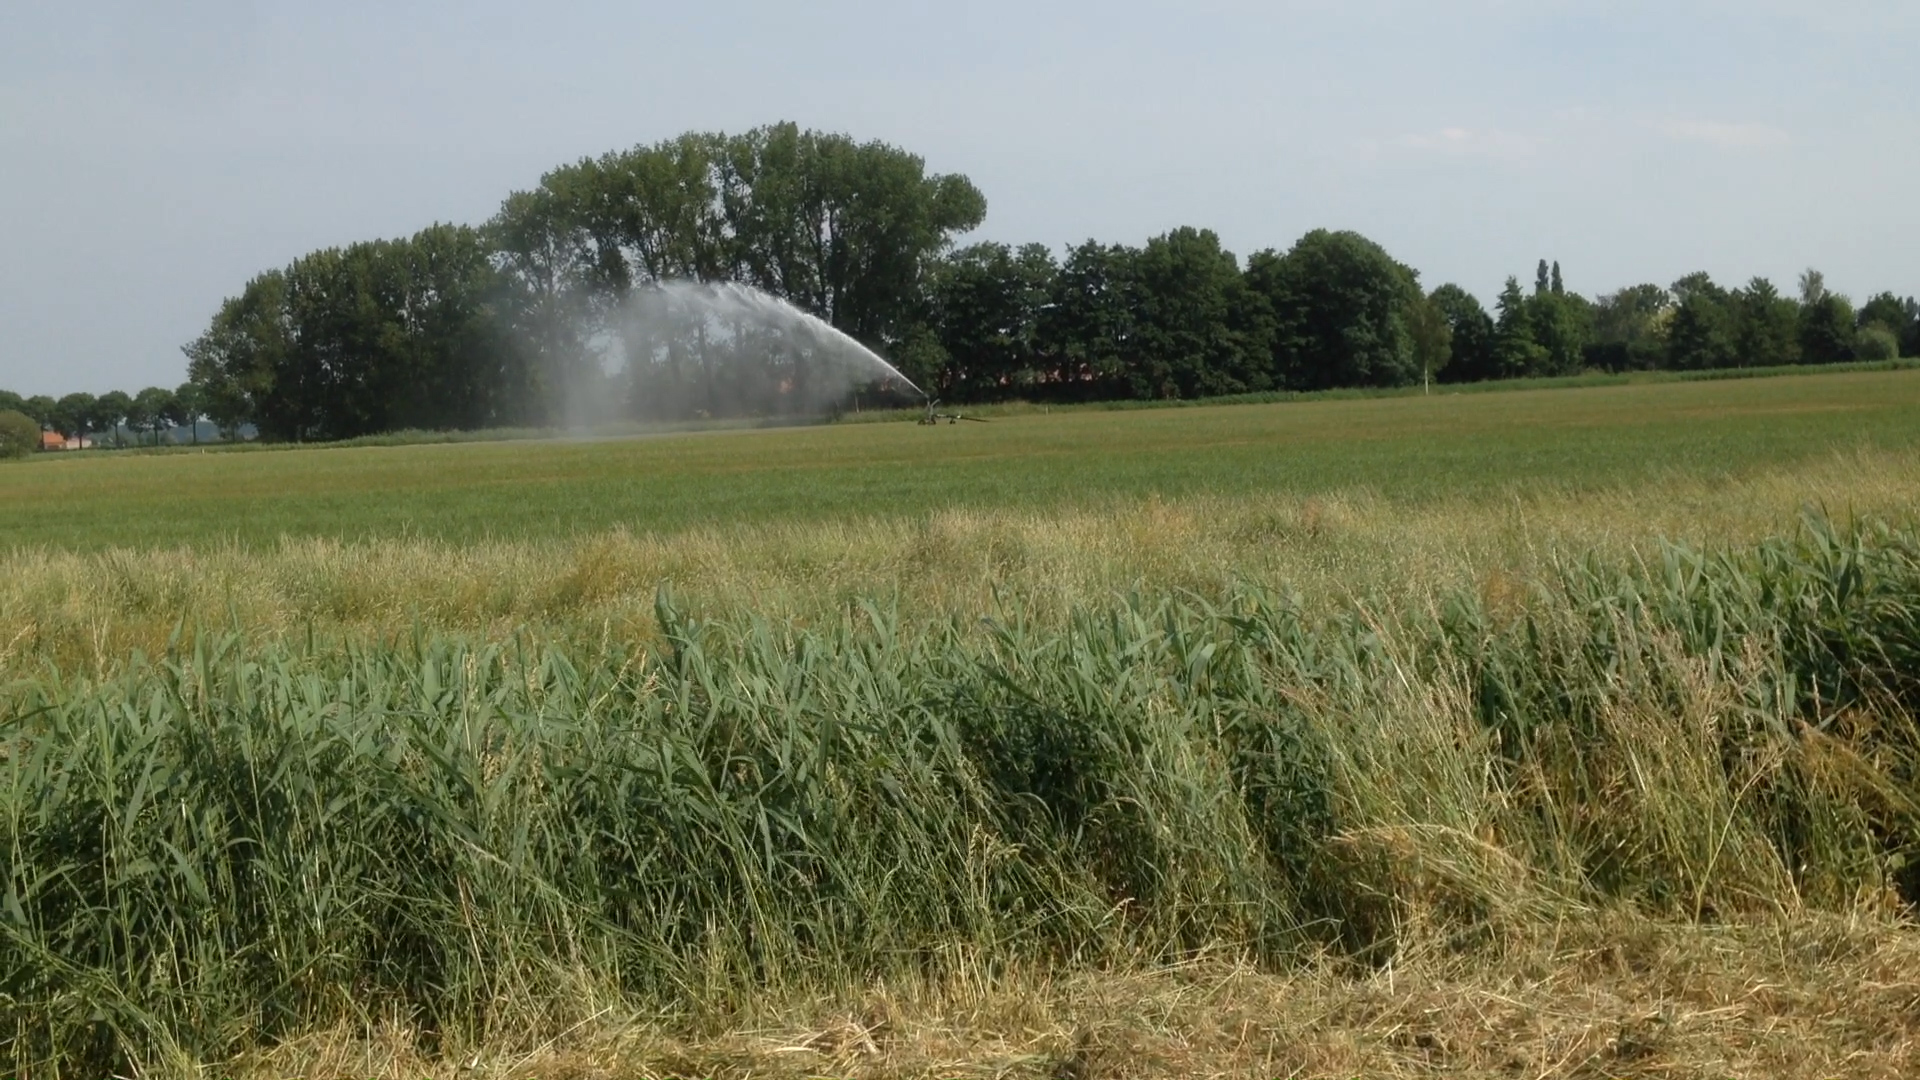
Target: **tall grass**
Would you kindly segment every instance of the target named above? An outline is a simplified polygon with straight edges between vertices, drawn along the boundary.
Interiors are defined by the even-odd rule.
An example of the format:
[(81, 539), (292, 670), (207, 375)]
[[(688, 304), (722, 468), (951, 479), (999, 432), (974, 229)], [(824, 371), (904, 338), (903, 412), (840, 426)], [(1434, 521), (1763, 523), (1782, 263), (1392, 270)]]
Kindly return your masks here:
[(216, 1060), (310, 1029), (401, 1015), (445, 1048), (552, 1033), (604, 1006), (723, 1013), (754, 988), (801, 990), (878, 977), (976, 971), (1019, 963), (1120, 964), (1222, 950), (1268, 965), (1329, 947), (1363, 964), (1389, 961), (1409, 925), (1442, 926), (1467, 941), (1611, 905), (1688, 919), (1886, 904), (1920, 894), (1915, 711), (1920, 702), (1920, 535), (1882, 527), (1832, 528), (1815, 518), (1793, 537), (1712, 555), (1670, 547), (1658, 559), (1560, 561), (1534, 582), (1494, 580), (1431, 605), (1350, 603), (1323, 610), (1247, 586), (1217, 604), (1192, 595), (1142, 595), (1035, 624), (1011, 606), (983, 622), (902, 622), (893, 609), (862, 603), (810, 626), (743, 617), (700, 622), (663, 592), (654, 639), (559, 646), (524, 636), (486, 643), (426, 634), (336, 648), (205, 634), (89, 677), (52, 670), (10, 688), (0, 752), (0, 1064), (26, 1074), (88, 1076), (131, 1065), (161, 1071)]
[(810, 523), (728, 521), (664, 535), (616, 529), (567, 538), (462, 542), (415, 536), (350, 540), (287, 537), (266, 550), (217, 544), (150, 550), (0, 552), (0, 683), (44, 668), (104, 672), (134, 649), (157, 655), (178, 630), (239, 628), (252, 638), (391, 639), (421, 625), (463, 636), (506, 637), (524, 628), (543, 640), (599, 641), (604, 636), (658, 639), (653, 596), (663, 582), (678, 587), (700, 614), (752, 610), (777, 621), (830, 622), (861, 599), (878, 599), (909, 628), (1005, 604), (1037, 624), (1062, 627), (1074, 612), (1131, 590), (1190, 591), (1221, 603), (1241, 581), (1276, 583), (1297, 590), (1316, 614), (1344, 599), (1424, 607), (1438, 594), (1538, 576), (1559, 559), (1595, 554), (1616, 562), (1657, 554), (1663, 538), (1695, 546), (1749, 544), (1792, 527), (1812, 491), (1837, 513), (1912, 521), (1920, 453), (1860, 451), (1726, 477), (1676, 472), (1655, 482), (1598, 489), (1531, 484), (1496, 495), (1448, 495), (1414, 501), (1360, 488), (1319, 493), (1114, 500), (1090, 506), (968, 508)]

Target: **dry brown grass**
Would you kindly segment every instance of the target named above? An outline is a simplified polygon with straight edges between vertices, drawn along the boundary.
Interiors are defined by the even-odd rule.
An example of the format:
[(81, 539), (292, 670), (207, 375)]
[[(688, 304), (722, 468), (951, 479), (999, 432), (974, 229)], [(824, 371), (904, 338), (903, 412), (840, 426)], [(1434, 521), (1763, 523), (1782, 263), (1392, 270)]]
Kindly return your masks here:
[(508, 1050), (426, 1055), (404, 1024), (385, 1024), (372, 1039), (318, 1034), (234, 1067), (241, 1080), (295, 1076), (339, 1080), (739, 1078), (1035, 1077), (1059, 1080), (1141, 1077), (1385, 1078), (1400, 1077), (1605, 1078), (1893, 1078), (1920, 1075), (1920, 928), (1869, 918), (1812, 917), (1722, 926), (1661, 924), (1614, 914), (1459, 952), (1434, 939), (1389, 967), (1367, 972), (1333, 960), (1278, 974), (1218, 959), (1171, 969), (1093, 973), (1067, 978), (1021, 975), (931, 986), (876, 986), (849, 997), (765, 1007), (752, 1015), (671, 1023), (600, 1013), (558, 1041)]

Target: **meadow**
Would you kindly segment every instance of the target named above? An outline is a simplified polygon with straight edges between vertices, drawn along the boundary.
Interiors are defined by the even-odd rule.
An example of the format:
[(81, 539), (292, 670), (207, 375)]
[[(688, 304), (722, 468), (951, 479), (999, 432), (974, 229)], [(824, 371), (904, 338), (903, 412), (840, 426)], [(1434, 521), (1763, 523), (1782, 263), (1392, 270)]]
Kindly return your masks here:
[(1662, 540), (1700, 546), (1754, 541), (1793, 529), (1805, 510), (1906, 521), (1920, 475), (1920, 373), (1903, 371), (1145, 411), (1032, 412), (928, 429), (904, 422), (579, 442), (529, 441), (270, 452), (49, 457), (0, 472), (0, 676), (45, 662), (100, 672), (134, 649), (157, 654), (177, 632), (210, 627), (260, 636), (386, 637), (426, 631), (655, 640), (654, 595), (665, 584), (698, 612), (812, 620), (873, 599), (913, 621), (983, 613), (1001, 602), (1056, 625), (1079, 606), (1135, 589), (1220, 596), (1240, 581), (1293, 589), (1314, 606), (1369, 596), (1416, 604), (1443, 591), (1525, 578), (1555, 558), (1653, 554)]
[(1128, 412), (1005, 414), (984, 425), (863, 424), (592, 442), (529, 442), (51, 459), (0, 469), (0, 1038), (0, 1062), (25, 1075), (661, 1075), (1904, 1076), (1920, 1067), (1913, 903), (1920, 898), (1920, 531), (1920, 372), (1873, 373)]
[(837, 523), (975, 509), (1052, 511), (1063, 506), (1093, 508), (1146, 497), (1296, 495), (1359, 490), (1406, 503), (1517, 491), (1583, 491), (1653, 482), (1674, 474), (1710, 479), (1857, 448), (1902, 449), (1920, 441), (1912, 423), (1920, 377), (1897, 371), (1600, 387), (1574, 393), (1546, 390), (1143, 411), (1067, 411), (929, 429), (902, 423), (843, 425), (629, 439), (340, 448), (308, 453), (48, 456), (0, 476), (0, 549), (40, 546), (69, 551), (234, 544), (258, 549), (289, 537), (352, 540), (395, 536), (464, 543), (580, 537), (615, 527), (650, 534), (741, 524)]

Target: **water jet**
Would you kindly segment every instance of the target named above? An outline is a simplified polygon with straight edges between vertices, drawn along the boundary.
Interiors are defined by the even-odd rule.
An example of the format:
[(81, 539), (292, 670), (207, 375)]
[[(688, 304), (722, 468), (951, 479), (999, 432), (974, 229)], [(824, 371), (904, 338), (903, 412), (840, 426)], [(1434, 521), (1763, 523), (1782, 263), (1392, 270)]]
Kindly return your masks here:
[(636, 411), (653, 418), (828, 415), (845, 406), (856, 392), (872, 390), (912, 400), (930, 397), (899, 369), (843, 330), (779, 297), (740, 283), (674, 280), (638, 288), (609, 322), (611, 345), (623, 362)]

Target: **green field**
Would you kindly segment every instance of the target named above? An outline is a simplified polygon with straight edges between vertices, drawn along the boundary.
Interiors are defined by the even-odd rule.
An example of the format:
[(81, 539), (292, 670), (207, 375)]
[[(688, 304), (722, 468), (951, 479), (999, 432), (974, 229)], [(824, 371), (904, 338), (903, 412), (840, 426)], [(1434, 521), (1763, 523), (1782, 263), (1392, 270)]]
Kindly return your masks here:
[(931, 428), (901, 423), (678, 435), (598, 442), (523, 442), (328, 449), (306, 453), (51, 457), (0, 473), (0, 547), (45, 546), (62, 550), (165, 547), (231, 540), (258, 547), (285, 537), (410, 537), (454, 541), (569, 537), (620, 526), (649, 535), (709, 526), (923, 515), (940, 509), (1081, 507), (1141, 498), (1366, 491), (1398, 501), (1415, 502), (1540, 488), (1574, 490), (1746, 473), (1858, 447), (1904, 450), (1920, 444), (1920, 372), (1899, 371), (1747, 380), (1126, 412), (1068, 412)]
[(1295, 1075), (1904, 1076), (1920, 1067), (1911, 975), (1920, 940), (1920, 371), (1135, 411), (1008, 415), (982, 425), (855, 424), (613, 440), (48, 457), (0, 469), (0, 1074), (446, 1077)]

